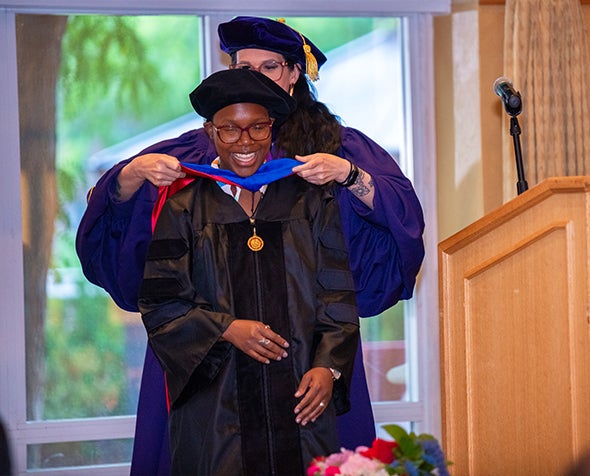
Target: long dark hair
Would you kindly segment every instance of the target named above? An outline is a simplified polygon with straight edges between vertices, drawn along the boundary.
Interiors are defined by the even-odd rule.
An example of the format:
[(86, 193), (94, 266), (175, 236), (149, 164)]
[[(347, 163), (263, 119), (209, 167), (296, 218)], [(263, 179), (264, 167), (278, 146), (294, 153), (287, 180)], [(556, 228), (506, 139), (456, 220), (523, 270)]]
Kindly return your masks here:
[(294, 86), (293, 95), (297, 102), (296, 110), (281, 124), (275, 139), (275, 148), (281, 151), (288, 157), (293, 157), (297, 155), (306, 155), (318, 152), (336, 154), (341, 144), (341, 128), (340, 119), (329, 111), (327, 106), (321, 102), (317, 101), (315, 88), (308, 81), (302, 72)]

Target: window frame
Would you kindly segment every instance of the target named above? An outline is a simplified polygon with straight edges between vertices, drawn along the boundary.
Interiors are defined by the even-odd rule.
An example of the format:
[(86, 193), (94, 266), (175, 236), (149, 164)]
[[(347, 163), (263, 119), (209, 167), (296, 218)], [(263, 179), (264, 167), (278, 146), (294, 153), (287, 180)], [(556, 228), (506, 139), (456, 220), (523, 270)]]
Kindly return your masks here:
[[(415, 402), (373, 403), (376, 422), (415, 421), (417, 430), (441, 435), (439, 364), (437, 237), (436, 208), (436, 165), (434, 115), (433, 14), (450, 13), (450, 0), (368, 0), (364, 2), (335, 0), (320, 2), (276, 0), (269, 11), (267, 0), (250, 0), (248, 12), (243, 12), (243, 0), (202, 0), (197, 7), (193, 0), (169, 0), (163, 5), (160, 0), (127, 0), (123, 7), (118, 0), (0, 0), (0, 91), (0, 109), (3, 113), (0, 130), (0, 141), (3, 145), (3, 172), (0, 176), (0, 199), (4, 206), (0, 219), (0, 248), (2, 252), (3, 270), (0, 274), (0, 415), (8, 429), (14, 471), (19, 474), (27, 472), (27, 445), (63, 441), (80, 441), (134, 437), (135, 416), (31, 422), (26, 421), (26, 389), (22, 217), (16, 50), (15, 14), (20, 13), (72, 14), (77, 13), (124, 14), (193, 14), (204, 15), (205, 58), (203, 68), (205, 75), (221, 66), (217, 45), (216, 25), (242, 13), (267, 16), (335, 16), (334, 11), (339, 16), (403, 16), (407, 26), (406, 51), (409, 66), (407, 86), (411, 100), (407, 105), (413, 131), (420, 131), (408, 138), (413, 158), (413, 182), (424, 208), (427, 226), (425, 233), (426, 257), (418, 280), (416, 297), (411, 303), (420, 317), (409, 322), (408, 331), (417, 344), (414, 357), (421, 372), (414, 375), (420, 394)], [(116, 475), (129, 465), (85, 467), (85, 474)], [(69, 474), (69, 470), (60, 469), (43, 471), (44, 474)], [(73, 468), (70, 475), (80, 470)]]

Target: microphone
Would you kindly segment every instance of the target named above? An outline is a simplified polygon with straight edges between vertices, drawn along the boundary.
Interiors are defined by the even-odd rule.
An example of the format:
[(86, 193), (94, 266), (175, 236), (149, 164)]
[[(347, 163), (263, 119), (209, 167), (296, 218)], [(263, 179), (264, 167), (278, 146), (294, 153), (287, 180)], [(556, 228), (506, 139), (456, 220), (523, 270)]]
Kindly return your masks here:
[(517, 186), (518, 195), (529, 188), (524, 176), (524, 169), (520, 144), (520, 127), (516, 116), (522, 111), (522, 103), (520, 93), (516, 91), (513, 87), (511, 80), (505, 77), (500, 77), (494, 82), (493, 89), (494, 93), (502, 98), (507, 114), (511, 115), (510, 124), (510, 133), (513, 139), (516, 161), (518, 179)]
[(510, 79), (502, 76), (495, 80), (493, 87), (493, 90), (495, 94), (502, 98), (507, 113), (512, 116), (518, 115), (522, 109), (522, 103), (520, 93), (515, 90)]

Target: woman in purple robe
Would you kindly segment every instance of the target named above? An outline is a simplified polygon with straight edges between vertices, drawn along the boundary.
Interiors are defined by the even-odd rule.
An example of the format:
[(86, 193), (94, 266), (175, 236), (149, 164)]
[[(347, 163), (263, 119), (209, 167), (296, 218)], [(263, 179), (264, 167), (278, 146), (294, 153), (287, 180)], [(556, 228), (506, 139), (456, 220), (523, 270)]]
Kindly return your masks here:
[[(220, 25), (218, 31), (222, 50), (231, 55), (231, 68), (256, 69), (271, 78), (297, 100), (297, 109), (274, 133), (272, 152), (273, 158), (290, 157), (305, 163), (292, 170), (310, 183), (319, 184), (335, 181), (343, 229), (348, 248), (360, 316), (369, 317), (381, 313), (402, 299), (410, 299), (424, 255), (423, 235), (424, 225), (422, 208), (411, 183), (388, 152), (358, 130), (342, 126), (325, 105), (317, 101), (311, 84), (326, 58), (310, 40), (282, 22), (256, 17), (237, 17), (229, 22)], [(137, 312), (137, 302), (147, 251), (152, 235), (152, 212), (158, 196), (158, 187), (165, 187), (184, 177), (180, 162), (210, 164), (216, 156), (214, 146), (202, 128), (149, 147), (136, 156), (119, 163), (101, 177), (89, 196), (87, 209), (79, 227), (76, 246), (84, 273), (90, 281), (106, 290), (121, 308)], [(166, 421), (167, 417), (166, 394), (162, 370), (148, 346), (141, 385), (131, 474), (144, 475), (166, 475), (169, 470)], [(354, 367), (351, 388), (351, 411), (338, 418), (340, 445), (349, 448), (370, 444), (376, 433), (363, 365), (360, 345)]]

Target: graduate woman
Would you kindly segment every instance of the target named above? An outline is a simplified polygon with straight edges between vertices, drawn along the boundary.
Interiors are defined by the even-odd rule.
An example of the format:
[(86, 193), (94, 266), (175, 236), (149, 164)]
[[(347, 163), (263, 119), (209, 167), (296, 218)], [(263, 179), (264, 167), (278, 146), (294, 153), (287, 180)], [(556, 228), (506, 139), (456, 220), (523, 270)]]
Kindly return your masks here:
[[(275, 170), (283, 161), (269, 161), (272, 128), (292, 111), (296, 103), (289, 94), (264, 75), (250, 70), (225, 70), (209, 76), (190, 95), (195, 110), (206, 119), (204, 126), (219, 155), (211, 167), (204, 167), (213, 176), (197, 178), (168, 198), (160, 211), (148, 253), (139, 305), (152, 349), (165, 370), (170, 399), (170, 444), (173, 475), (301, 476), (313, 458), (339, 450), (335, 412), (348, 410), (347, 396), (359, 334), (353, 282), (333, 183), (317, 187), (287, 170), (285, 179), (262, 173), (261, 165)], [(219, 182), (219, 173), (228, 171), (233, 183)], [(332, 400), (335, 381), (338, 395)]]

